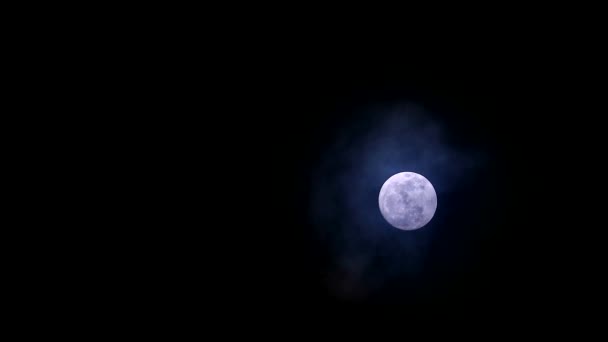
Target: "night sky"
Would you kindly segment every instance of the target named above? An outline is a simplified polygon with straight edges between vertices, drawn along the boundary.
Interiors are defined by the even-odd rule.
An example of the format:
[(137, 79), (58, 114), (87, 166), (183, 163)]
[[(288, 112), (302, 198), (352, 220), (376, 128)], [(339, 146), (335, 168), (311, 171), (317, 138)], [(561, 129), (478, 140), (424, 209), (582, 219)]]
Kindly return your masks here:
[[(607, 75), (604, 27), (605, 20), (576, 15), (570, 7), (562, 14), (552, 13), (554, 7), (466, 10), (483, 22), (472, 21), (450, 10), (433, 11), (434, 22), (424, 20), (410, 6), (389, 16), (353, 15), (344, 7), (332, 14), (327, 7), (311, 9), (261, 8), (266, 16), (231, 4), (228, 12), (182, 8), (173, 13), (160, 6), (140, 6), (131, 13), (118, 9), (130, 29), (124, 29), (109, 15), (92, 31), (67, 22), (68, 34), (42, 30), (22, 43), (35, 49), (15, 71), (23, 76), (8, 88), (28, 96), (17, 108), (27, 132), (14, 141), (34, 145), (33, 153), (7, 148), (34, 164), (16, 186), (24, 188), (22, 195), (51, 208), (51, 215), (34, 207), (24, 218), (39, 217), (44, 224), (21, 229), (53, 251), (32, 254), (28, 248), (8, 256), (35, 258), (34, 266), (20, 270), (35, 277), (23, 297), (57, 313), (66, 308), (89, 321), (132, 326), (137, 319), (156, 329), (165, 326), (165, 316), (179, 322), (178, 332), (189, 322), (203, 333), (216, 326), (222, 336), (234, 332), (254, 336), (244, 323), (289, 337), (320, 327), (315, 320), (324, 314), (340, 332), (358, 332), (358, 322), (349, 319), (346, 330), (333, 323), (346, 316), (380, 318), (379, 333), (389, 326), (400, 329), (399, 338), (410, 338), (411, 317), (419, 317), (441, 332), (453, 333), (434, 318), (443, 313), (448, 320), (463, 318), (475, 330), (485, 325), (464, 315), (470, 312), (508, 325), (492, 332), (510, 331), (512, 322), (525, 315), (534, 326), (547, 316), (552, 328), (561, 327), (551, 316), (567, 321), (588, 315), (601, 319), (606, 307), (606, 193), (605, 188)], [(394, 174), (409, 171), (426, 176), (438, 194), (434, 218), (420, 230), (404, 231), (390, 226), (379, 213), (378, 196), (383, 183)], [(36, 302), (40, 294), (61, 304), (65, 298), (75, 298), (76, 307)], [(303, 326), (289, 330), (274, 317)], [(47, 263), (49, 274), (39, 275), (35, 266)], [(357, 23), (357, 30), (341, 23), (343, 18)], [(23, 309), (37, 314), (37, 306), (23, 305)], [(327, 26), (317, 20), (316, 14), (326, 15)], [(441, 24), (440, 11), (453, 20)], [(101, 321), (85, 313), (100, 311)], [(26, 112), (32, 102), (42, 110)]]
[[(511, 281), (506, 260), (516, 260), (510, 254), (513, 195), (514, 184), (507, 137), (514, 118), (505, 102), (508, 96), (491, 88), (497, 81), (462, 71), (452, 75), (413, 65), (392, 64), (387, 68), (357, 67), (319, 61), (313, 64), (290, 68), (284, 74), (277, 71), (263, 78), (251, 77), (242, 87), (243, 98), (236, 104), (228, 104), (230, 112), (249, 109), (233, 119), (246, 123), (238, 129), (239, 147), (233, 151), (231, 163), (237, 165), (234, 176), (247, 191), (247, 200), (237, 205), (235, 214), (227, 214), (232, 228), (226, 231), (229, 251), (213, 245), (206, 248), (221, 249), (218, 268), (228, 281), (231, 295), (246, 300), (304, 304), (323, 304), (365, 303), (418, 305), (464, 302), (470, 297), (477, 301)], [(383, 182), (392, 175), (403, 170), (421, 173), (432, 182), (438, 194), (438, 209), (432, 221), (420, 230), (408, 232), (393, 228), (384, 221), (378, 208), (378, 195)], [(225, 203), (233, 203), (236, 198), (227, 193)], [(257, 70), (253, 75), (263, 77)]]
[[(447, 84), (429, 75), (416, 75), (410, 72), (405, 74), (394, 74), (389, 78), (373, 77), (349, 81), (347, 78), (311, 91), (306, 107), (308, 114), (301, 113), (307, 128), (301, 130), (300, 143), (295, 164), (298, 169), (294, 192), (294, 221), (304, 243), (298, 244), (301, 253), (295, 257), (303, 272), (295, 276), (298, 292), (313, 299), (335, 303), (426, 304), (463, 300), (471, 296), (483, 296), (483, 291), (495, 282), (507, 232), (509, 173), (505, 147), (497, 136), (492, 133), (492, 115), (500, 115), (501, 108), (477, 88), (472, 89), (460, 84)], [(384, 221), (378, 210), (378, 193), (383, 182), (392, 175), (403, 170), (421, 173), (432, 182), (438, 194), (438, 208), (434, 218), (427, 226), (417, 231), (407, 232), (394, 229)]]
[[(196, 183), (182, 186), (189, 192), (182, 210), (202, 213), (197, 219), (184, 221), (185, 230), (170, 247), (184, 263), (170, 271), (190, 288), (212, 287), (199, 295), (241, 305), (294, 307), (305, 305), (389, 304), (422, 307), (482, 307), (491, 309), (532, 305), (546, 308), (572, 302), (595, 268), (587, 262), (588, 227), (572, 217), (579, 203), (559, 201), (562, 195), (574, 189), (561, 186), (561, 170), (588, 163), (577, 148), (586, 111), (563, 70), (559, 74), (542, 59), (532, 60), (515, 59), (497, 52), (495, 58), (434, 58), (418, 61), (401, 58), (360, 60), (321, 54), (269, 60), (250, 58), (244, 64), (232, 63), (205, 94), (214, 102), (185, 106), (185, 111), (196, 107), (208, 113), (180, 124), (181, 146), (188, 146), (174, 158), (184, 160)], [(385, 179), (402, 171), (418, 172), (428, 178), (437, 190), (438, 208), (432, 221), (422, 229), (408, 232), (393, 228), (382, 219), (378, 207), (378, 193)], [(221, 205), (211, 210), (205, 202), (212, 199)], [(566, 119), (576, 109), (580, 120)], [(219, 218), (211, 223), (204, 218), (210, 213)], [(211, 171), (215, 176), (197, 177)], [(198, 96), (192, 89), (185, 96)]]

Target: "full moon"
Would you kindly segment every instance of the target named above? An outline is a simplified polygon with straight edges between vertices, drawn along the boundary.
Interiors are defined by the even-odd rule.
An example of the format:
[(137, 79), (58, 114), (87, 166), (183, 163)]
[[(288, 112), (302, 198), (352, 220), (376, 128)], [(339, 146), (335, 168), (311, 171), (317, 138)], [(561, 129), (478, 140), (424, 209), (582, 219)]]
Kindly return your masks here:
[(388, 223), (397, 228), (404, 230), (413, 230), (418, 229), (426, 225), (434, 216), (437, 206), (437, 198), (435, 190), (431, 183), (422, 175), (412, 172), (402, 172), (394, 175), (387, 179), (380, 190), (379, 199), (379, 205), (381, 213)]

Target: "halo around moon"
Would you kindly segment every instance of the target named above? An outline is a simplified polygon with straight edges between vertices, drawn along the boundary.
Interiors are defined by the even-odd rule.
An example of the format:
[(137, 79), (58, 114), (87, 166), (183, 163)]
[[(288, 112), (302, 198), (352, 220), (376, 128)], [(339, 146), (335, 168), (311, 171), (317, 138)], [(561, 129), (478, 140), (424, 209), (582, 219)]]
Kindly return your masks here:
[(381, 213), (387, 222), (398, 229), (407, 230), (413, 230), (421, 228), (430, 222), (434, 215), (437, 207), (437, 198), (435, 190), (431, 183), (422, 175), (412, 172), (402, 172), (394, 175), (387, 179), (380, 190), (379, 199), (379, 205)]

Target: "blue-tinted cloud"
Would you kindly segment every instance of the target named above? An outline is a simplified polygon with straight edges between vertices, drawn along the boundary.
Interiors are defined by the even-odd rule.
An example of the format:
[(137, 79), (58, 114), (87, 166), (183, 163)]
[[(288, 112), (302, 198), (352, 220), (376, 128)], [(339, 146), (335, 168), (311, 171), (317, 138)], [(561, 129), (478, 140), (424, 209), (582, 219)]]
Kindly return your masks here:
[[(410, 103), (380, 108), (371, 108), (345, 125), (336, 133), (334, 141), (324, 152), (313, 174), (311, 186), (311, 216), (321, 244), (331, 254), (331, 265), (327, 270), (327, 287), (336, 295), (349, 299), (365, 298), (372, 295), (388, 281), (396, 277), (414, 277), (423, 272), (429, 245), (433, 238), (447, 223), (442, 220), (442, 210), (451, 203), (442, 202), (442, 197), (455, 190), (464, 178), (473, 176), (483, 167), (484, 157), (479, 151), (464, 150), (453, 147), (445, 139), (445, 132), (449, 129), (422, 108)], [(415, 172), (425, 176), (435, 187), (438, 198), (436, 217), (425, 227), (416, 231), (404, 231), (393, 228), (383, 219), (378, 208), (378, 196), (381, 186), (390, 176), (403, 171)]]

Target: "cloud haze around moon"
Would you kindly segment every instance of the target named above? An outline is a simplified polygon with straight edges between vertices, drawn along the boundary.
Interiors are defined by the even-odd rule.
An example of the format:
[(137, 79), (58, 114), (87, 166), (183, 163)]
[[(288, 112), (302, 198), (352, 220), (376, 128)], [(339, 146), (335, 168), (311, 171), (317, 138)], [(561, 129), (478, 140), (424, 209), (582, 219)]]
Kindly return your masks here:
[(432, 180), (438, 198), (455, 190), (463, 179), (474, 176), (482, 168), (484, 161), (483, 152), (453, 147), (446, 139), (446, 128), (429, 111), (412, 103), (400, 103), (396, 105), (368, 107), (342, 123), (318, 161), (310, 180), (310, 217), (315, 228), (317, 238), (329, 259), (326, 275), (327, 287), (332, 295), (349, 300), (365, 299), (371, 297), (395, 277), (415, 277), (423, 271), (429, 247), (434, 235), (449, 227), (440, 224), (410, 232), (405, 232), (391, 227), (384, 219), (378, 209), (378, 195), (384, 182), (394, 174), (405, 171), (417, 172)]

